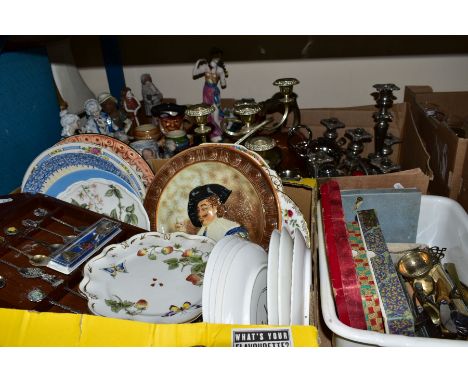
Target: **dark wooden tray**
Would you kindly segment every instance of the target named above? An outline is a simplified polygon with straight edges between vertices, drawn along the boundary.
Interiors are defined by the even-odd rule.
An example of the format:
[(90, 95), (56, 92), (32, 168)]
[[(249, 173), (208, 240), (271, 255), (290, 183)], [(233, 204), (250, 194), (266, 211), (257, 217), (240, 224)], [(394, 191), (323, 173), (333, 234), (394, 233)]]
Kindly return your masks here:
[[(47, 255), (48, 249), (29, 240), (22, 238), (21, 234), (27, 232), (29, 237), (51, 243), (62, 243), (62, 239), (47, 232), (36, 229), (29, 230), (22, 225), (22, 219), (43, 219), (41, 227), (62, 235), (70, 235), (74, 233), (72, 229), (51, 219), (50, 215), (75, 226), (89, 226), (104, 216), (42, 194), (19, 193), (0, 196), (0, 199), (14, 199), (9, 202), (0, 204), (0, 234), (11, 246), (32, 254), (42, 253)], [(78, 312), (90, 314), (86, 298), (80, 295), (78, 285), (83, 276), (82, 272), (85, 262), (70, 274), (66, 275), (45, 267), (39, 267), (46, 273), (57, 276), (64, 280), (62, 284), (55, 288), (49, 283), (39, 278), (31, 279), (22, 277), (15, 268), (0, 262), (0, 273), (6, 280), (6, 285), (0, 289), (0, 307), (30, 310), (42, 312), (48, 311), (53, 312), (69, 313), (67, 307)], [(0, 244), (0, 258), (19, 267), (34, 267), (29, 262), (28, 258)], [(145, 232), (143, 229), (120, 222), (122, 231), (107, 244), (119, 243), (140, 232)], [(29, 291), (37, 287), (45, 292), (48, 296), (40, 302), (35, 303), (28, 300), (27, 295)], [(49, 210), (49, 215), (44, 218), (35, 217), (33, 211), (38, 208)], [(10, 227), (16, 227), (21, 235), (9, 236), (4, 231)], [(50, 299), (66, 307), (65, 308), (51, 304)]]

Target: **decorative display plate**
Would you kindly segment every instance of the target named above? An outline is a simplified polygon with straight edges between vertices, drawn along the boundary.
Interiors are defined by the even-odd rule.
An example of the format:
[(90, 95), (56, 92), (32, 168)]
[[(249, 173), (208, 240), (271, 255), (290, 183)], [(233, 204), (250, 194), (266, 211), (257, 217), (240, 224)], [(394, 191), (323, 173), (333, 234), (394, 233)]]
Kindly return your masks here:
[(65, 201), (98, 213), (103, 214), (120, 221), (137, 226), (144, 229), (149, 230), (150, 226), (149, 219), (145, 209), (139, 198), (117, 183), (110, 180), (95, 178), (84, 181), (75, 182), (57, 195), (57, 199)]
[[(250, 240), (267, 248), (272, 230), (281, 227), (281, 208), (276, 190), (269, 176), (263, 171), (261, 166), (251, 156), (236, 150), (230, 150), (221, 145), (213, 144), (207, 144), (183, 151), (172, 158), (165, 164), (155, 176), (149, 188), (145, 202), (145, 207), (149, 214), (152, 229), (161, 232), (170, 232), (181, 231), (193, 234), (203, 234), (196, 213), (197, 204), (192, 200), (192, 213), (198, 225), (193, 224), (193, 220), (189, 216), (189, 195), (196, 187), (216, 184), (218, 188), (223, 187), (229, 190), (225, 194), (225, 212), (223, 218), (229, 224), (243, 227), (248, 234)], [(210, 236), (215, 240), (219, 240), (223, 235), (224, 231), (218, 229), (222, 233), (218, 237)], [(210, 230), (208, 226), (208, 237)]]
[(283, 221), (282, 227), (287, 229), (289, 233), (294, 240), (295, 234), (294, 232), (296, 228), (301, 232), (305, 240), (307, 247), (310, 248), (310, 233), (306, 221), (299, 208), (289, 196), (283, 193), (279, 193), (279, 195), (281, 206)]
[(279, 320), (278, 311), (278, 275), (279, 255), (280, 237), (280, 233), (278, 230), (274, 230), (271, 236), (268, 255), (267, 284), (267, 299), (268, 321), (268, 325), (278, 325)]
[(81, 181), (85, 181), (90, 179), (97, 178), (109, 180), (117, 183), (139, 198), (138, 193), (127, 183), (120, 177), (109, 172), (97, 169), (90, 169), (86, 170), (80, 169), (73, 170), (53, 181), (49, 181), (48, 183), (41, 192), (42, 193), (55, 197), (65, 190), (74, 183)]
[(304, 325), (304, 294), (305, 274), (304, 270), (305, 268), (306, 244), (301, 232), (296, 227), (294, 234), (295, 240), (294, 238), (293, 256), (292, 263), (291, 302), (290, 325)]
[(278, 313), (279, 325), (290, 325), (291, 299), (292, 273), (293, 249), (293, 241), (288, 231), (283, 229), (281, 232), (279, 252), (278, 281)]
[[(97, 168), (108, 171), (111, 164), (115, 169), (115, 171), (110, 171), (120, 176), (135, 189), (143, 200), (145, 196), (146, 189), (142, 181), (134, 170), (130, 168), (129, 164), (117, 155), (110, 151), (97, 145), (77, 142), (75, 143), (63, 144), (49, 148), (38, 155), (30, 165), (23, 180), (23, 189), (27, 184), (35, 186), (37, 181), (36, 173), (38, 173), (39, 183), (41, 186), (47, 182), (49, 177), (55, 176), (56, 178), (67, 171), (64, 168), (72, 166), (93, 168)], [(32, 182), (28, 178), (33, 178)], [(40, 183), (41, 179), (43, 183)]]
[(123, 142), (115, 138), (100, 134), (79, 134), (64, 139), (58, 142), (57, 145), (61, 145), (67, 143), (81, 142), (84, 143), (91, 143), (102, 147), (111, 151), (116, 154), (129, 164), (137, 173), (142, 180), (145, 186), (148, 187), (154, 177), (154, 173), (149, 165), (136, 150)]
[(211, 239), (182, 233), (164, 234), (152, 232), (136, 235), (122, 243), (108, 246), (98, 255), (87, 263), (84, 268), (84, 277), (79, 287), (88, 299), (89, 309), (95, 314), (103, 316), (154, 323), (164, 323), (173, 324), (193, 321), (202, 313), (202, 286), (207, 259), (215, 243)]

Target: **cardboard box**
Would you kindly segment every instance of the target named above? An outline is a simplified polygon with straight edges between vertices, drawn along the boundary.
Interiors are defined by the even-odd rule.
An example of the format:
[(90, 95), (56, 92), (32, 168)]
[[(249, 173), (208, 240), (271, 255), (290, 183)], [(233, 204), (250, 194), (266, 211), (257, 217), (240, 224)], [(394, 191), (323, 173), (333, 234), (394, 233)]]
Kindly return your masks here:
[[(379, 175), (361, 176), (348, 176), (334, 178), (339, 184), (342, 189), (379, 188), (393, 188), (397, 183), (406, 188), (417, 187), (424, 195), (433, 176), (430, 164), (430, 156), (426, 149), (412, 118), (407, 103), (395, 103), (390, 110), (394, 117), (389, 127), (389, 132), (402, 139), (402, 143), (393, 146), (393, 152), (390, 158), (396, 163), (400, 165), (402, 170), (397, 172)], [(374, 136), (374, 130), (375, 122), (372, 115), (377, 110), (376, 106), (361, 106), (363, 107), (343, 108), (301, 109), (301, 122), (311, 128), (315, 138), (323, 135), (325, 128), (320, 124), (320, 120), (333, 117), (337, 118), (345, 124), (345, 128), (337, 130), (339, 138), (344, 136), (346, 130), (361, 127)], [(363, 157), (374, 151), (374, 142), (364, 143)], [(319, 179), (319, 184), (329, 179)]]
[[(309, 231), (311, 235), (312, 285), (311, 284), (309, 311), (309, 322), (311, 326), (317, 329), (317, 344), (320, 346), (331, 346), (331, 333), (324, 323), (320, 312), (318, 267), (317, 246), (316, 212), (317, 200), (317, 189), (315, 180), (308, 179), (301, 182), (293, 182), (284, 185), (284, 191), (296, 204), (299, 208), (308, 224)], [(167, 159), (157, 159), (151, 161), (150, 165), (156, 174), (159, 170), (167, 161)]]
[(467, 154), (468, 138), (459, 138), (446, 122), (433, 117), (428, 117), (424, 111), (424, 107), (431, 104), (436, 105), (445, 115), (450, 120), (468, 121), (468, 92), (434, 92), (430, 86), (406, 86), (404, 98), (411, 106), (411, 112), (418, 130), (431, 156), (430, 164), (434, 174), (434, 178), (429, 185), (429, 193), (449, 197), (456, 200), (468, 211), (468, 159)]
[[(133, 346), (184, 346), (212, 346), (221, 347), (240, 346), (235, 341), (235, 335), (255, 331), (265, 332), (270, 331), (287, 333), (294, 347), (314, 347), (320, 344), (330, 344), (330, 339), (322, 333), (322, 339), (315, 324), (319, 321), (318, 264), (317, 260), (315, 224), (316, 187), (305, 188), (300, 186), (285, 186), (285, 192), (299, 207), (309, 225), (312, 242), (312, 284), (310, 296), (310, 326), (302, 326), (234, 325), (198, 323), (164, 325), (102, 317), (86, 314), (78, 314), (43, 312), (33, 312), (24, 310), (0, 308), (0, 346)], [(156, 172), (166, 160), (155, 160), (151, 165)]]

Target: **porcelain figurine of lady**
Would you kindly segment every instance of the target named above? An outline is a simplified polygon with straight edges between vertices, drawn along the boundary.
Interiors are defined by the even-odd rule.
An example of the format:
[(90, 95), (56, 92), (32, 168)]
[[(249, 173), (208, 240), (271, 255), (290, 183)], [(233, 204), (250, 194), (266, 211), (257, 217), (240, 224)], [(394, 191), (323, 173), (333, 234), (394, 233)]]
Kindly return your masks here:
[(140, 125), (137, 115), (138, 111), (141, 107), (141, 105), (137, 98), (134, 95), (132, 91), (129, 87), (124, 87), (121, 92), (121, 101), (123, 108), (127, 113), (127, 115), (132, 122), (132, 125), (130, 131), (131, 136), (134, 128)]
[(217, 48), (212, 48), (209, 59), (200, 59), (196, 62), (192, 72), (194, 80), (204, 76), (205, 80), (203, 91), (203, 103), (210, 105), (215, 105), (216, 109), (214, 113), (209, 118), (209, 123), (214, 127), (211, 133), (210, 138), (212, 142), (219, 142), (222, 138), (221, 121), (224, 116), (221, 107), (220, 88), (219, 90), (218, 83), (219, 83), (222, 89), (226, 88), (226, 78), (229, 76), (222, 60), (222, 51)]
[(76, 114), (68, 113), (67, 109), (64, 110), (60, 112), (60, 118), (61, 116), (60, 122), (62, 127), (61, 136), (64, 138), (69, 137), (78, 133), (80, 129), (79, 124), (79, 118)]
[(84, 127), (84, 133), (95, 133), (107, 135), (114, 136), (114, 130), (112, 121), (107, 114), (103, 112), (99, 103), (96, 99), (89, 99), (84, 103), (84, 107), (87, 117), (87, 121)]
[(147, 73), (142, 74), (140, 78), (142, 86), (142, 95), (144, 103), (145, 111), (145, 115), (149, 117), (152, 115), (151, 112), (152, 107), (159, 105), (163, 99), (163, 95), (155, 85), (153, 84), (151, 75)]

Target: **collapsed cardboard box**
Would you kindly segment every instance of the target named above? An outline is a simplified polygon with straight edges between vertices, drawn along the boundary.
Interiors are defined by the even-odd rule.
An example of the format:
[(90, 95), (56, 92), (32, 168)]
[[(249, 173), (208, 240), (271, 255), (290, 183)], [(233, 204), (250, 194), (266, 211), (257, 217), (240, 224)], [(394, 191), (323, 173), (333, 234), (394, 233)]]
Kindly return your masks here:
[(468, 121), (468, 92), (434, 92), (430, 86), (406, 86), (404, 98), (411, 106), (411, 112), (418, 130), (428, 150), (431, 154), (431, 167), (434, 173), (434, 177), (429, 186), (430, 193), (449, 197), (456, 200), (468, 211), (468, 139), (458, 137), (448, 125), (447, 121), (442, 121), (426, 115), (425, 108), (431, 105), (437, 107), (450, 120), (458, 119)]

